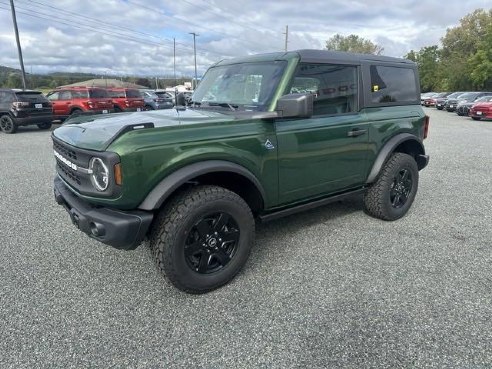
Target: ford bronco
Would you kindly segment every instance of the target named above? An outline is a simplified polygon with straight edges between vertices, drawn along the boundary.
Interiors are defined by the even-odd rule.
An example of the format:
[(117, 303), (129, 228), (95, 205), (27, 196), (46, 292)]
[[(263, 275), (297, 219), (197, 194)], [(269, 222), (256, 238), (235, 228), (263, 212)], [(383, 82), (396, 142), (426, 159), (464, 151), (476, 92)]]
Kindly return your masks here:
[(52, 135), (57, 175), (54, 181), (55, 198), (69, 213), (72, 221), (80, 230), (94, 239), (119, 249), (134, 249), (144, 241), (149, 244), (159, 268), (177, 288), (190, 293), (204, 293), (225, 284), (235, 276), (245, 264), (254, 241), (255, 220), (267, 221), (362, 193), (365, 211), (378, 219), (395, 220), (405, 215), (415, 199), (420, 171), (429, 163), (423, 144), (430, 122), (420, 106), (419, 78), (416, 66), (412, 61), (389, 57), (316, 50), (300, 50), (251, 56), (218, 62), (209, 68), (193, 95), (189, 105), (167, 110), (79, 117), (55, 130)]

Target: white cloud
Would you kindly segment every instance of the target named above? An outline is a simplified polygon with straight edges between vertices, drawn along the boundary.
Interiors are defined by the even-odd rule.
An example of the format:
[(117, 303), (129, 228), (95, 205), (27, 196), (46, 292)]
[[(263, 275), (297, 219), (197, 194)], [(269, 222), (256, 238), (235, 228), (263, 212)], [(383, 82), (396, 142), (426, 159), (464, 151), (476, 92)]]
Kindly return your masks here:
[[(190, 75), (194, 74), (193, 57), (193, 39), (189, 32), (197, 32), (197, 59), (199, 74), (203, 73), (209, 65), (221, 59), (248, 54), (284, 50), (285, 25), (289, 25), (289, 49), (323, 48), (326, 40), (337, 32), (346, 35), (353, 33), (372, 40), (384, 47), (386, 56), (402, 56), (412, 49), (417, 50), (424, 46), (438, 43), (447, 28), (458, 24), (461, 17), (486, 4), (484, 0), (457, 1), (450, 0), (445, 4), (434, 2), (423, 3), (415, 0), (396, 0), (364, 2), (357, 0), (313, 0), (304, 3), (297, 0), (272, 1), (188, 0), (173, 1), (163, 0), (148, 1), (144, 0), (62, 0), (55, 2), (47, 0), (15, 0), (26, 68), (32, 68), (34, 72), (73, 71), (117, 75), (173, 75), (173, 37), (176, 37), (176, 62), (178, 75)], [(17, 66), (17, 55), (8, 0), (0, 0), (0, 65)]]

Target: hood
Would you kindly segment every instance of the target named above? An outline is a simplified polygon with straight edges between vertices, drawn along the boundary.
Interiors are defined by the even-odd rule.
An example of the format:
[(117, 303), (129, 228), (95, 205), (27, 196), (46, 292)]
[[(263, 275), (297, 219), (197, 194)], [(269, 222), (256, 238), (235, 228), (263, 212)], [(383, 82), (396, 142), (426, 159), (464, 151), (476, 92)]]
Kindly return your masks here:
[(492, 102), (481, 102), (473, 104), (474, 109), (475, 108), (488, 109), (492, 108)]
[(92, 115), (86, 116), (82, 115), (68, 120), (60, 127), (53, 131), (53, 135), (58, 138), (71, 145), (85, 149), (103, 151), (119, 136), (134, 129), (168, 127), (181, 125), (213, 123), (228, 121), (238, 119), (234, 115), (214, 111), (187, 109), (185, 110), (167, 109), (161, 110), (129, 113), (107, 114)]

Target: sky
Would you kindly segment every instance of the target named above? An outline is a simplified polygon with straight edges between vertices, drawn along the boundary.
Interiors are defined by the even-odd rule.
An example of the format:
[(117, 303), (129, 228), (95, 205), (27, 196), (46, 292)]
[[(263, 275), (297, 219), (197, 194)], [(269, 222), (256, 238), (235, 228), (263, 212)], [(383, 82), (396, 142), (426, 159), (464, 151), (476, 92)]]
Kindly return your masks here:
[[(108, 76), (172, 76), (175, 69), (177, 77), (194, 75), (194, 53), (192, 32), (196, 34), (196, 57), (198, 76), (202, 75), (210, 65), (220, 60), (246, 55), (285, 50), (285, 32), (288, 24), (288, 50), (305, 49), (324, 49), (326, 40), (338, 33), (343, 35), (356, 34), (384, 47), (383, 55), (402, 57), (411, 50), (418, 50), (422, 47), (439, 44), (447, 29), (458, 25), (460, 18), (478, 8), (491, 9), (492, 0), (449, 0), (445, 2), (434, 0), (423, 1), (411, 0), (362, 1), (354, 0), (241, 0), (34, 0), (14, 0), (26, 73), (75, 72), (93, 73)], [(0, 0), (0, 65), (19, 68), (18, 58), (9, 0)], [(175, 59), (174, 54), (174, 38), (176, 43)]]

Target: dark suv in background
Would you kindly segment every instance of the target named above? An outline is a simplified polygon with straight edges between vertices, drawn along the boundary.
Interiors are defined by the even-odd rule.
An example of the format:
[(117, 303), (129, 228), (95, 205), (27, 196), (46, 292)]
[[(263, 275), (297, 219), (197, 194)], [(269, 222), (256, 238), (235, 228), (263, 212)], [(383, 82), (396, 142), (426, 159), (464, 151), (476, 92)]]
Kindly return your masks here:
[(0, 129), (5, 133), (15, 133), (18, 126), (36, 125), (41, 129), (50, 129), (53, 118), (52, 104), (46, 99), (40, 91), (7, 89), (0, 89)]
[(152, 90), (146, 89), (142, 89), (144, 90), (140, 90), (145, 102), (145, 110), (171, 109), (174, 105), (171, 97), (165, 96), (159, 96)]
[(53, 105), (53, 111), (55, 118), (63, 120), (72, 115), (80, 114), (85, 112), (98, 113), (108, 113), (113, 112), (113, 102), (106, 89), (91, 87), (68, 87), (66, 88), (60, 88), (48, 93), (47, 97)]

